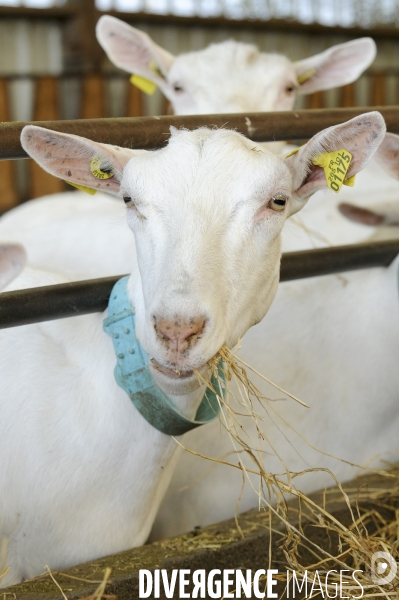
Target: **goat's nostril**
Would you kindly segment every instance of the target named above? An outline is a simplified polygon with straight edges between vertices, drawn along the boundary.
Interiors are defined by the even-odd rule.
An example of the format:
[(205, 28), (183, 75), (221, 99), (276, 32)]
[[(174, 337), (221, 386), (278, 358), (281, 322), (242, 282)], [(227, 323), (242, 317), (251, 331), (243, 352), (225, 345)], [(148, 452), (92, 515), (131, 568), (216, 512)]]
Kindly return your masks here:
[(170, 319), (160, 319), (154, 318), (154, 327), (158, 337), (163, 341), (166, 341), (170, 347), (172, 346), (180, 351), (187, 349), (189, 344), (193, 345), (200, 339), (206, 324), (206, 318), (198, 316), (188, 319), (180, 318), (180, 317), (169, 320)]

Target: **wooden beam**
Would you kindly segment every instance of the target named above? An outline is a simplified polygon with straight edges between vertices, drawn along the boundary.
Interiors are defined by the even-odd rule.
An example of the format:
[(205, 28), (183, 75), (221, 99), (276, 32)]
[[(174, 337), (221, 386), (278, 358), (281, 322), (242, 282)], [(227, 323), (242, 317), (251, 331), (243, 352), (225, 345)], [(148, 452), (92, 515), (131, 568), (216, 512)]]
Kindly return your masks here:
[(356, 107), (355, 89), (355, 85), (356, 84), (352, 83), (342, 87), (340, 90), (341, 99), (339, 105), (344, 108), (352, 107)]
[(276, 141), (291, 139), (301, 140), (308, 139), (325, 128), (339, 124), (371, 110), (378, 110), (385, 119), (388, 131), (399, 134), (399, 106), (370, 107), (343, 108), (256, 113), (162, 116), (151, 117), (44, 121), (40, 122), (16, 122), (0, 123), (0, 160), (9, 159), (28, 158), (19, 141), (24, 126), (30, 124), (61, 132), (74, 134), (89, 138), (91, 140), (129, 148), (148, 149), (162, 148), (166, 145), (170, 136), (170, 126), (192, 130), (202, 127), (226, 127), (236, 130), (255, 142)]
[(373, 76), (371, 90), (372, 90), (371, 97), (371, 104), (385, 105), (386, 101), (386, 77), (381, 73), (375, 73)]
[[(36, 87), (34, 113), (35, 120), (52, 119), (59, 119), (60, 115), (59, 104), (59, 82), (58, 78), (49, 76), (38, 79), (36, 83)], [(54, 177), (45, 171), (34, 161), (30, 159), (29, 164), (29, 197), (33, 199), (46, 195), (61, 192), (65, 190), (65, 186), (64, 182)]]
[(144, 112), (143, 93), (137, 88), (133, 85), (129, 85), (127, 92), (127, 100), (125, 113), (127, 117), (140, 117), (144, 116)]
[(97, 40), (95, 30), (96, 25), (101, 13), (96, 9), (95, 0), (68, 0), (67, 6), (70, 11), (73, 18), (68, 21), (64, 29), (64, 45), (65, 69), (90, 71), (96, 73), (101, 71), (105, 53)]
[[(80, 116), (81, 119), (88, 119), (105, 118), (106, 114), (106, 101), (105, 78), (99, 75), (89, 75), (83, 79), (83, 85)], [(141, 114), (131, 116), (142, 116)]]
[(239, 20), (220, 17), (203, 18), (198, 16), (186, 17), (174, 15), (167, 15), (111, 11), (105, 12), (99, 12), (99, 14), (108, 14), (135, 25), (143, 24), (168, 25), (186, 27), (210, 28), (215, 29), (277, 31), (296, 34), (331, 35), (340, 35), (352, 38), (366, 36), (385, 39), (399, 39), (399, 28), (384, 26), (380, 26), (367, 29), (360, 27), (347, 27), (327, 26), (317, 23), (303, 23), (291, 20), (275, 19), (266, 20), (254, 19), (245, 19)]
[[(15, 166), (12, 161), (2, 161), (0, 164), (0, 179), (1, 183), (0, 204), (0, 214), (12, 208), (18, 204), (18, 196), (16, 184), (16, 177)], [(10, 120), (10, 110), (8, 90), (8, 82), (2, 78), (0, 80), (0, 121), (4, 122)]]
[(23, 6), (18, 7), (4, 6), (0, 6), (0, 19), (40, 19), (45, 20), (49, 19), (58, 20), (64, 20), (69, 19), (75, 15), (75, 9), (67, 6), (46, 8), (42, 9)]
[(325, 108), (325, 103), (324, 92), (322, 91), (318, 91), (309, 95), (307, 99), (306, 106), (307, 109), (320, 109)]
[[(358, 26), (350, 27), (325, 26), (319, 23), (302, 23), (294, 20), (272, 19), (268, 20), (252, 19), (235, 20), (224, 17), (211, 17), (203, 18), (198, 16), (184, 17), (184, 16), (126, 12), (112, 10), (107, 12), (97, 11), (98, 17), (104, 14), (109, 14), (128, 22), (136, 24), (142, 23), (147, 24), (164, 25), (218, 29), (241, 30), (280, 31), (296, 34), (331, 35), (341, 35), (351, 38), (369, 36), (379, 39), (399, 39), (399, 28), (388, 26), (379, 26), (366, 29)], [(66, 6), (41, 9), (25, 7), (16, 7), (0, 6), (0, 18), (27, 18), (68, 20), (75, 17), (86, 0), (80, 0), (74, 4), (67, 4)]]

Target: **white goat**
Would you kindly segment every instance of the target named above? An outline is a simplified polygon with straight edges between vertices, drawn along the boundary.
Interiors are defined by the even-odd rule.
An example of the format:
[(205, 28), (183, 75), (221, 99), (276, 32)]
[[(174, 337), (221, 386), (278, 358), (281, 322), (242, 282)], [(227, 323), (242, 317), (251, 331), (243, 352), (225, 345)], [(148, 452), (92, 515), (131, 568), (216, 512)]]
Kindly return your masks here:
[[(300, 209), (312, 193), (326, 185), (323, 171), (311, 163), (317, 153), (345, 148), (353, 154), (349, 177), (364, 166), (383, 137), (385, 128), (381, 115), (373, 112), (317, 134), (299, 153), (283, 161), (270, 152), (257, 152), (257, 146), (237, 133), (226, 130), (175, 131), (167, 147), (156, 152), (136, 151), (118, 148), (32, 126), (23, 129), (22, 145), (45, 169), (59, 177), (122, 197), (126, 203), (128, 224), (136, 236), (137, 262), (127, 290), (136, 313), (136, 334), (141, 345), (158, 367), (149, 367), (155, 382), (187, 417), (192, 419), (203, 393), (192, 371), (195, 367), (207, 374), (207, 362), (224, 343), (231, 345), (268, 311), (277, 288), (280, 252), (280, 234), (286, 218)], [(8, 545), (7, 564), (12, 568), (0, 583), (5, 586), (42, 572), (44, 563), (55, 569), (144, 543), (173, 470), (176, 443), (144, 420), (114, 379), (113, 370), (116, 360), (111, 340), (102, 330), (103, 314), (92, 315), (6, 330), (0, 333), (1, 406), (0, 463), (0, 532)], [(61, 276), (29, 269), (19, 277), (23, 287), (63, 281)], [(93, 158), (98, 158), (99, 169), (112, 175), (106, 180), (96, 179), (90, 166)]]
[(211, 45), (203, 50), (183, 54), (176, 57), (156, 44), (148, 35), (111, 16), (102, 16), (98, 22), (96, 30), (98, 40), (113, 63), (124, 70), (145, 78), (156, 84), (171, 103), (175, 114), (205, 114), (288, 110), (292, 109), (297, 94), (306, 94), (347, 84), (356, 80), (375, 58), (376, 46), (372, 38), (363, 38), (334, 46), (317, 55), (295, 62), (280, 54), (259, 52), (256, 46), (231, 40)]
[(0, 244), (0, 292), (14, 279), (18, 276), (25, 266), (27, 258), (25, 250), (20, 244)]

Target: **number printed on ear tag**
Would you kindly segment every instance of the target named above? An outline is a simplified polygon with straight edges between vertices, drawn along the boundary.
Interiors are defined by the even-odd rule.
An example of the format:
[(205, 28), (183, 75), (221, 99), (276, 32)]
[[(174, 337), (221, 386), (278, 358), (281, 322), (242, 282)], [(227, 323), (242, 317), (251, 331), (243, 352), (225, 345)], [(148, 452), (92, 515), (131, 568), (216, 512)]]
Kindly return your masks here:
[(337, 193), (339, 192), (343, 184), (345, 185), (354, 186), (354, 176), (347, 179), (346, 175), (350, 167), (352, 156), (350, 152), (344, 149), (332, 152), (324, 152), (314, 157), (312, 161), (314, 165), (322, 167), (324, 170), (328, 187), (333, 191)]
[(91, 160), (90, 165), (90, 170), (94, 177), (98, 179), (104, 180), (113, 177), (113, 172), (111, 171), (103, 171), (101, 168), (101, 164), (103, 160), (101, 157), (97, 156)]

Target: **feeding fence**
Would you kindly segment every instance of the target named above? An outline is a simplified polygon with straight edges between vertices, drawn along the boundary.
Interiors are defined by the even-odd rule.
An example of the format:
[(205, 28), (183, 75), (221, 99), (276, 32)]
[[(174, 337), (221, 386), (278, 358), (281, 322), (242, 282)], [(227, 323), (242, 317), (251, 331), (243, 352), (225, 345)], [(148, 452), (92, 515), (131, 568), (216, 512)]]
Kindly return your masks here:
[[(122, 600), (138, 596), (138, 570), (165, 568), (169, 576), (173, 568), (208, 569), (262, 569), (283, 564), (285, 557), (281, 542), (286, 534), (285, 525), (270, 511), (253, 512), (238, 517), (239, 529), (235, 520), (198, 530), (177, 538), (138, 548), (76, 567), (63, 574), (48, 575), (0, 592), (20, 600), (36, 599), (53, 600), (60, 598), (105, 598)], [(168, 139), (170, 125), (192, 129), (206, 125), (234, 128), (256, 142), (290, 139), (303, 140), (323, 129), (361, 114), (365, 109), (347, 109), (298, 111), (279, 113), (258, 113), (243, 115), (217, 115), (78, 120), (74, 121), (45, 121), (38, 124), (51, 129), (81, 135), (97, 141), (129, 147), (150, 149), (162, 147)], [(0, 328), (10, 327), (104, 310), (107, 305), (109, 294), (119, 275), (114, 277), (4, 293), (0, 295)], [(399, 252), (399, 240), (290, 253), (282, 256), (281, 281), (373, 267), (389, 266)], [(320, 515), (326, 513), (347, 532), (351, 531), (353, 515), (340, 487), (309, 496), (309, 504), (298, 498), (288, 502), (286, 515), (290, 525), (304, 531), (310, 548), (315, 544), (342, 558), (342, 532), (331, 527), (324, 530)], [(356, 509), (362, 527), (367, 528), (370, 533), (384, 531), (392, 524), (397, 527), (399, 508), (398, 467), (386, 477), (369, 474), (344, 486), (347, 498)], [(1, 141), (0, 160), (26, 158), (19, 141), (21, 130), (26, 123), (17, 122), (0, 124)], [(399, 107), (379, 107), (390, 131), (399, 133)], [(280, 598), (294, 597), (286, 595), (287, 580), (280, 580), (277, 587)], [(109, 567), (113, 569), (112, 576), (108, 584), (102, 573)], [(307, 557), (305, 548), (303, 559), (312, 562), (312, 552)], [(62, 594), (55, 587), (54, 581), (62, 585)]]
[[(22, 88), (32, 96), (32, 121), (58, 121), (72, 115), (82, 119), (93, 119), (115, 117), (141, 117), (148, 116), (145, 94), (129, 83), (128, 75), (119, 72), (95, 73), (70, 72), (60, 76), (19, 74), (0, 77), (0, 122), (10, 122), (12, 113), (10, 99), (16, 91), (15, 86), (24, 83), (31, 87)], [(0, 163), (0, 175), (2, 182), (2, 192), (0, 200), (0, 214), (17, 205), (26, 197), (30, 199), (67, 190), (64, 182), (48, 175), (34, 161), (30, 161), (27, 176), (27, 184), (23, 191), (17, 180), (15, 166), (12, 162)], [(365, 84), (362, 89), (360, 98), (357, 82), (342, 87), (338, 92), (336, 99), (336, 108), (349, 108), (364, 104), (365, 98), (372, 106), (386, 106), (388, 97), (391, 101), (399, 100), (399, 71), (395, 69), (386, 69), (379, 71), (370, 71), (364, 76)], [(305, 100), (306, 107), (310, 109), (332, 108), (329, 93), (321, 91), (311, 94)], [(161, 114), (169, 113), (169, 102), (164, 98)], [(387, 94), (394, 87), (394, 93)]]
[[(68, 121), (40, 121), (35, 124), (57, 131), (76, 134), (97, 141), (131, 148), (154, 149), (165, 145), (170, 134), (169, 129), (171, 125), (192, 130), (202, 126), (213, 126), (234, 128), (254, 141), (259, 142), (290, 139), (301, 140), (308, 138), (327, 127), (341, 123), (363, 113), (364, 108), (306, 110), (288, 112), (185, 116), (72, 120)], [(20, 291), (6, 292), (0, 295), (0, 328), (10, 327), (42, 321), (102, 311), (106, 308), (110, 292), (115, 282), (122, 274), (112, 277)], [(336, 273), (379, 266), (388, 266), (399, 252), (399, 241), (388, 241), (283, 254), (281, 272), (281, 281)], [(27, 122), (0, 123), (0, 160), (27, 158), (20, 144), (20, 133)], [(389, 131), (399, 134), (399, 107), (373, 107), (383, 114)]]

